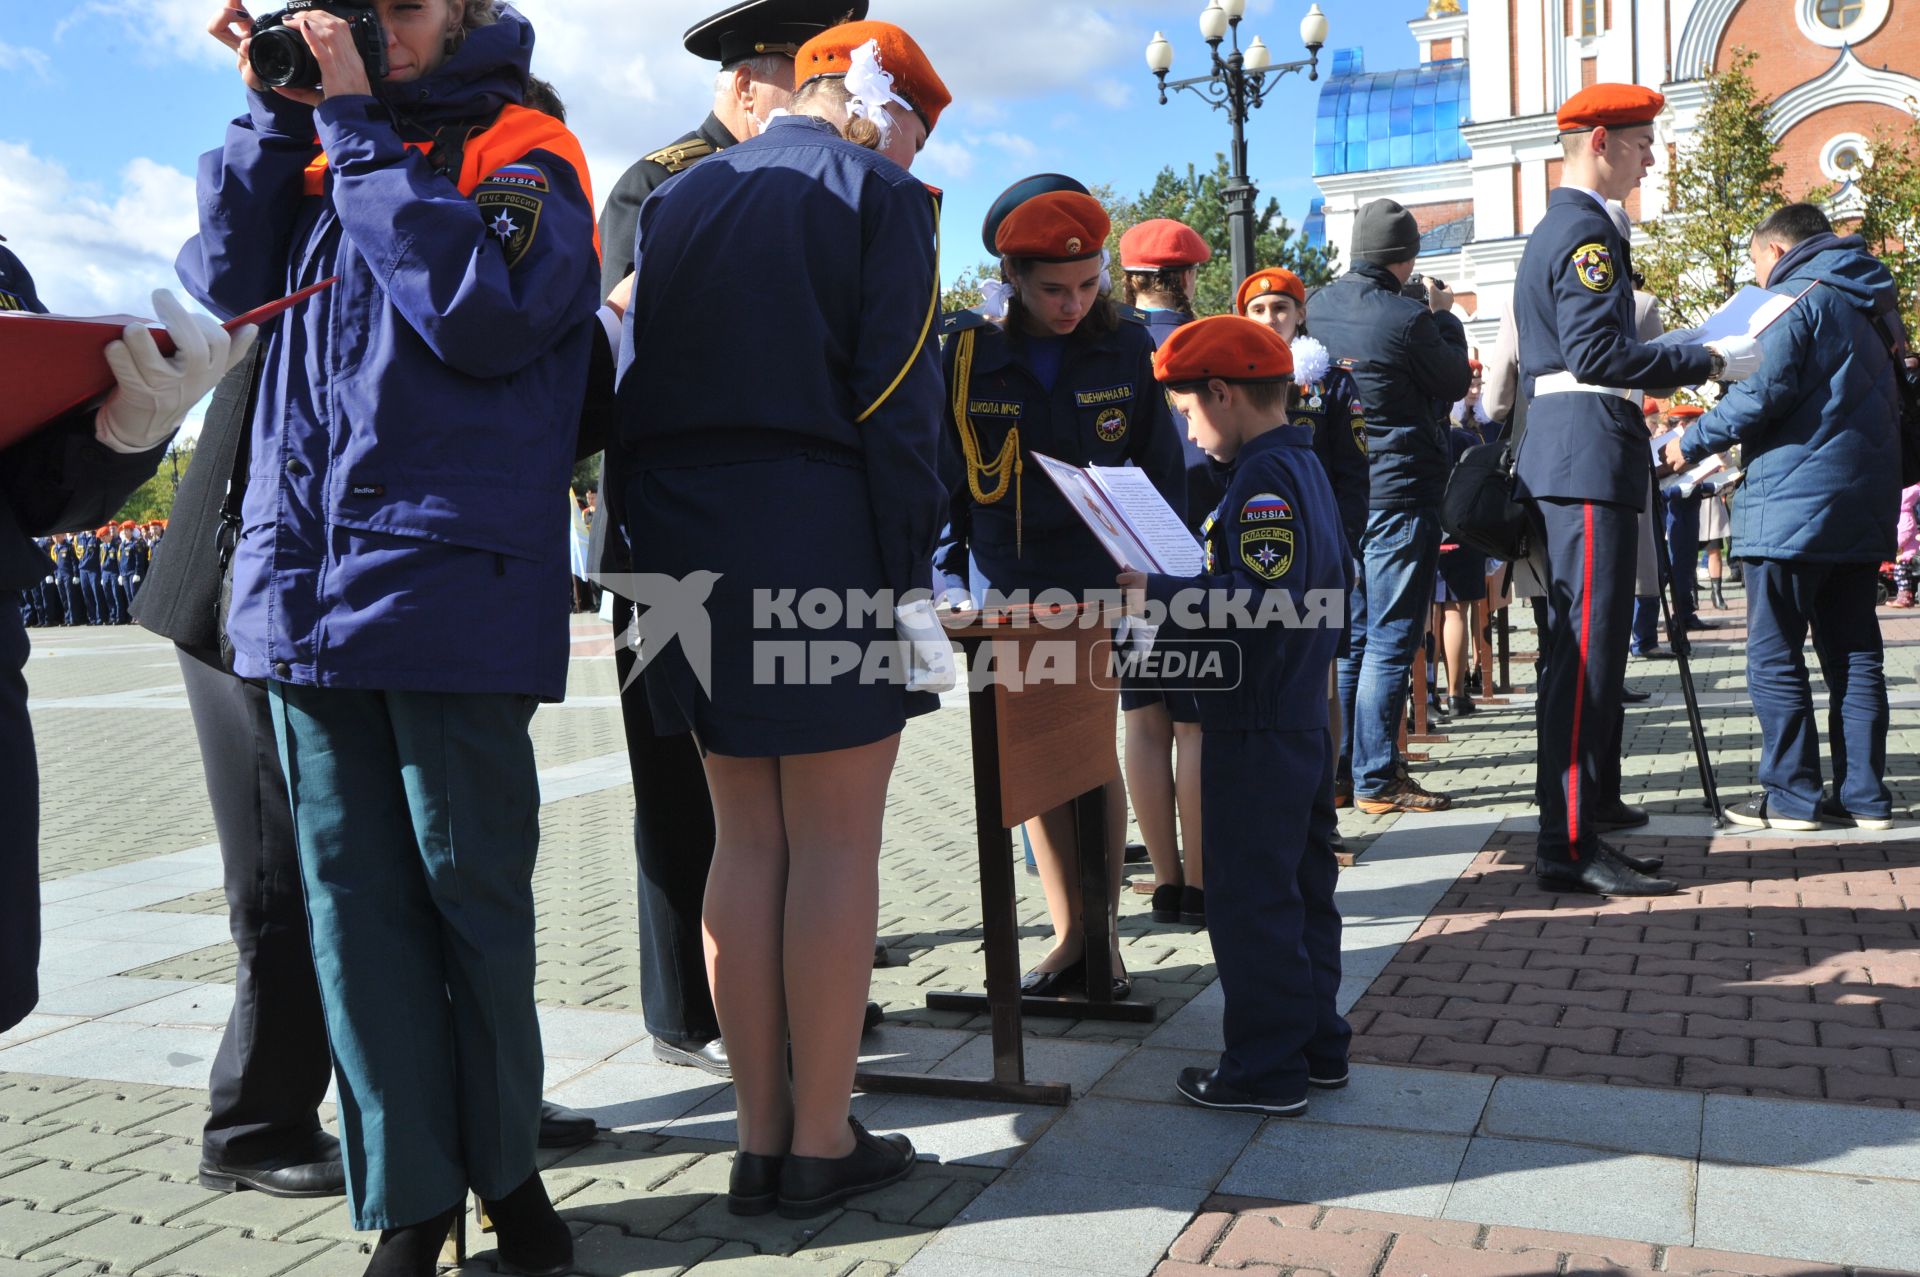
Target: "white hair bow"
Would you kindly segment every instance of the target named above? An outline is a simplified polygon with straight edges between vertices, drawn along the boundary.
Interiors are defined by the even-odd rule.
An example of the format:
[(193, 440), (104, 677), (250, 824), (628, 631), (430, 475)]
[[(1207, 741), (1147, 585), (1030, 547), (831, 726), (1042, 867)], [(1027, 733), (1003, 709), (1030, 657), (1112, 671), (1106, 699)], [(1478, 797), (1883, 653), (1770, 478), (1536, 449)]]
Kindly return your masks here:
[(890, 140), (892, 120), (887, 109), (889, 104), (897, 104), (909, 110), (913, 109), (912, 105), (894, 91), (894, 77), (882, 67), (877, 40), (870, 40), (852, 51), (850, 68), (844, 82), (851, 98), (849, 113), (851, 117), (871, 120), (879, 130), (882, 146), (887, 145)]
[(1316, 339), (1304, 335), (1295, 337), (1289, 345), (1294, 362), (1294, 381), (1303, 388), (1310, 388), (1324, 379), (1331, 369), (1331, 359), (1327, 348)]
[(1015, 293), (1014, 286), (1004, 281), (995, 279), (983, 280), (979, 286), (984, 300), (978, 308), (979, 312), (988, 318), (997, 322), (1004, 321), (1007, 315), (1009, 302)]

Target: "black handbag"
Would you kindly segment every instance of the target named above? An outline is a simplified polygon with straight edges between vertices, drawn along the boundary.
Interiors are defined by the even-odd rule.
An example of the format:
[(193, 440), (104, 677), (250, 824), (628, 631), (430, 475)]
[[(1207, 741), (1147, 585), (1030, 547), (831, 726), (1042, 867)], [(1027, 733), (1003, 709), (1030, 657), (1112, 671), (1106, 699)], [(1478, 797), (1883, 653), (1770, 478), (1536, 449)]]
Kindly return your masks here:
[(1531, 530), (1526, 507), (1514, 497), (1516, 441), (1502, 440), (1473, 446), (1465, 451), (1450, 474), (1441, 507), (1441, 528), (1457, 543), (1511, 564), (1527, 557)]

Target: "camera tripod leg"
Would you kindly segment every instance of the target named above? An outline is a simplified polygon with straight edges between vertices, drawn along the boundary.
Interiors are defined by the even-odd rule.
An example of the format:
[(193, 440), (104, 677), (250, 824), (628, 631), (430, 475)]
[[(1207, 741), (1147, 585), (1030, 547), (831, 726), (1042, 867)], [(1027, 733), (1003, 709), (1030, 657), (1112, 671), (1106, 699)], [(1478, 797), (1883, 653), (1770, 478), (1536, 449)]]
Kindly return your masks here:
[(1662, 518), (1662, 496), (1650, 462), (1649, 471), (1650, 510), (1655, 521), (1654, 545), (1662, 616), (1677, 660), (1698, 769), (1705, 798), (1714, 815), (1714, 829), (1725, 829), (1727, 825), (1712, 769), (1690, 661), (1691, 638), (1684, 629), (1675, 627), (1676, 589)]

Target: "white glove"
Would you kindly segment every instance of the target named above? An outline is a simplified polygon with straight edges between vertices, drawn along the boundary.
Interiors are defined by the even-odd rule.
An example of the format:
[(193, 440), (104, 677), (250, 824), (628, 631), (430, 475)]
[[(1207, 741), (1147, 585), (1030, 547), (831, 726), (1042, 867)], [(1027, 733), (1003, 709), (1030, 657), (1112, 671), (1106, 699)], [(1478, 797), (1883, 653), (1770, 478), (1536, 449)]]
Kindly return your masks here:
[(209, 393), (249, 349), (258, 331), (249, 325), (230, 335), (212, 318), (191, 313), (166, 289), (153, 293), (153, 304), (175, 345), (175, 355), (164, 358), (145, 324), (129, 324), (122, 339), (109, 344), (104, 353), (118, 385), (96, 414), (96, 439), (113, 451), (129, 454), (147, 451), (164, 442), (179, 426), (192, 406)]
[(971, 596), (964, 582), (958, 577), (935, 568), (933, 575), (933, 600), (935, 608), (957, 610), (963, 610), (971, 607)]
[(49, 585), (54, 584), (54, 578), (50, 575), (44, 578), (44, 583)]
[(1724, 369), (1717, 379), (1729, 383), (1741, 381), (1758, 371), (1763, 361), (1761, 349), (1757, 340), (1751, 337), (1738, 335), (1707, 343), (1707, 347), (1721, 355), (1726, 364)]
[(942, 692), (953, 689), (957, 684), (957, 672), (952, 645), (936, 616), (931, 601), (920, 599), (895, 608), (896, 630), (907, 646), (910, 665), (907, 687), (911, 691)]

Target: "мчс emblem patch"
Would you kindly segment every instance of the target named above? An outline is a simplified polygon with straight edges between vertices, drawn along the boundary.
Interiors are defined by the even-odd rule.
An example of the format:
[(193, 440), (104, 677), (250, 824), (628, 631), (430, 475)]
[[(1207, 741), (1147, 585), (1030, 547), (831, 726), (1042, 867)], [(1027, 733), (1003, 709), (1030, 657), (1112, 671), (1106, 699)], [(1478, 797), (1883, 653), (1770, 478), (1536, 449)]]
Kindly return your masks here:
[(1293, 561), (1295, 546), (1294, 532), (1291, 528), (1276, 526), (1260, 526), (1243, 531), (1240, 540), (1240, 553), (1243, 564), (1256, 575), (1267, 581), (1277, 580), (1289, 570)]
[(474, 197), (487, 232), (501, 245), (509, 268), (517, 266), (534, 242), (544, 203), (541, 198), (522, 189), (488, 185), (481, 188)]
[(1101, 441), (1109, 443), (1117, 442), (1125, 436), (1129, 424), (1126, 412), (1117, 406), (1103, 410), (1098, 416), (1095, 423), (1095, 433)]
[(1583, 245), (1574, 252), (1572, 262), (1580, 282), (1591, 291), (1604, 292), (1611, 288), (1615, 279), (1615, 270), (1610, 251), (1602, 244), (1596, 242)]

